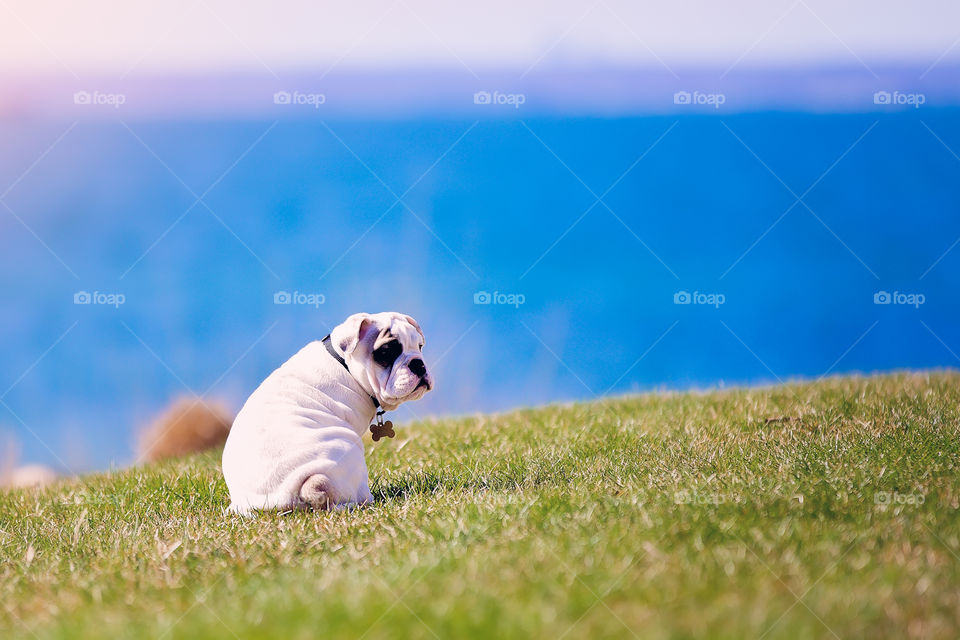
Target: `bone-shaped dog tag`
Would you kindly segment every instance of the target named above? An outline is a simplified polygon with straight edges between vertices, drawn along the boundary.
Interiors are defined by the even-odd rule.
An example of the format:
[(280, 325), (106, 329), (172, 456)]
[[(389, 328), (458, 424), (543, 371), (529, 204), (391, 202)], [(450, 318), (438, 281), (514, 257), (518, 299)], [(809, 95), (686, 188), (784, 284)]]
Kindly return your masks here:
[(370, 430), (372, 434), (372, 438), (374, 442), (379, 441), (382, 437), (395, 438), (395, 433), (393, 429), (392, 421), (387, 420), (381, 424), (379, 423), (370, 424)]

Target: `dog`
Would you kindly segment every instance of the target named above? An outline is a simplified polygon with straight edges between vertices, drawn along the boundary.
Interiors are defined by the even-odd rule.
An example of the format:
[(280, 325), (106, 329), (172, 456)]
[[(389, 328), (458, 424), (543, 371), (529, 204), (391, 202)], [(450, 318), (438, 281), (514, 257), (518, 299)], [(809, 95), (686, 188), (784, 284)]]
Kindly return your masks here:
[(353, 314), (321, 341), (312, 341), (277, 369), (253, 392), (237, 416), (225, 443), (222, 468), (231, 499), (229, 510), (244, 515), (258, 510), (335, 509), (372, 503), (361, 437), (376, 416), (421, 397), (433, 388), (433, 379), (423, 360), (424, 335), (418, 323), (409, 315), (393, 312)]

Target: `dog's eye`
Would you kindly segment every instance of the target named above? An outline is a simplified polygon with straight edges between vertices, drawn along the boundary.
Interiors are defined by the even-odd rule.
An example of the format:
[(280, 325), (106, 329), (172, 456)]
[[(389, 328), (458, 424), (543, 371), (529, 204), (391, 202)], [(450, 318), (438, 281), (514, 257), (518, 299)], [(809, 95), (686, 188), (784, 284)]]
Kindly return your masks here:
[(373, 351), (373, 355), (374, 361), (381, 366), (385, 368), (390, 368), (402, 352), (402, 346), (398, 340), (394, 339), (382, 345)]

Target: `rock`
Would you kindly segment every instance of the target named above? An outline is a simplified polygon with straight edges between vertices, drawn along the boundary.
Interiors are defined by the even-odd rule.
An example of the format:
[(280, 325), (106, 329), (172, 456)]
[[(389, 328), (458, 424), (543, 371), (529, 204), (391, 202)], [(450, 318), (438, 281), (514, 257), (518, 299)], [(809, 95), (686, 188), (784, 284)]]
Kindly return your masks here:
[(181, 456), (223, 446), (226, 440), (232, 421), (227, 411), (220, 406), (193, 398), (182, 398), (177, 400), (147, 429), (141, 433), (138, 445), (138, 462), (152, 461)]

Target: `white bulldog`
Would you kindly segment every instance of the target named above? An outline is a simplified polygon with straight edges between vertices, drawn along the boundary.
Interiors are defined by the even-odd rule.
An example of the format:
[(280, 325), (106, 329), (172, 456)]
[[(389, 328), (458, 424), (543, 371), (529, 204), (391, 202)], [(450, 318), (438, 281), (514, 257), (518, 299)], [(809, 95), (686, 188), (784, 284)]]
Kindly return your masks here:
[(418, 399), (433, 387), (433, 380), (422, 359), (423, 333), (413, 317), (394, 312), (353, 314), (322, 341), (311, 342), (276, 370), (254, 391), (235, 419), (224, 448), (222, 468), (231, 499), (230, 511), (247, 514), (255, 510), (320, 509), (347, 507), (372, 502), (361, 439), (380, 409), (393, 410), (404, 402)]

